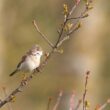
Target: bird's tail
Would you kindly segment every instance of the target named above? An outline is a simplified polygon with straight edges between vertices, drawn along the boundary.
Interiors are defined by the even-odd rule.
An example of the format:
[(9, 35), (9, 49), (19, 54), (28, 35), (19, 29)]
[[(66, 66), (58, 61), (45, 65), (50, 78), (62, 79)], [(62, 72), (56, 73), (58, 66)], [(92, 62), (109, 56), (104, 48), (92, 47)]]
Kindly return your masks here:
[(16, 69), (16, 70), (12, 72), (9, 76), (13, 76), (14, 74), (18, 72), (18, 69)]

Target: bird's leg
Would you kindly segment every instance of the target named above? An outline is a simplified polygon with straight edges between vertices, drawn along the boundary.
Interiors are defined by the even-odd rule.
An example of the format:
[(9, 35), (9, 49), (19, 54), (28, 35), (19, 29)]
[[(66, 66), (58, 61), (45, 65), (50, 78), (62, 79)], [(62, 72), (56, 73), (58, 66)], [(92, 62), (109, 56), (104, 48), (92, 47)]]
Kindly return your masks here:
[(21, 81), (22, 85), (27, 85), (27, 81), (26, 81), (28, 77), (25, 72), (24, 74), (23, 72), (23, 74), (22, 83)]

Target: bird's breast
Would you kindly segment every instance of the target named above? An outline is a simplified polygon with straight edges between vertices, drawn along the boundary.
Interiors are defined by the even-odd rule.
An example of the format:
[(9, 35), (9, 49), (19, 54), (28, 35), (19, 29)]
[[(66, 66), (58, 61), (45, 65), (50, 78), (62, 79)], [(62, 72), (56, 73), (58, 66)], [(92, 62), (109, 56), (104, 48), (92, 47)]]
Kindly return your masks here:
[(30, 57), (32, 56), (28, 57), (27, 57), (25, 61), (21, 66), (21, 70), (26, 71), (30, 71), (30, 72), (34, 70), (35, 68), (39, 67), (40, 61), (40, 59), (35, 57)]

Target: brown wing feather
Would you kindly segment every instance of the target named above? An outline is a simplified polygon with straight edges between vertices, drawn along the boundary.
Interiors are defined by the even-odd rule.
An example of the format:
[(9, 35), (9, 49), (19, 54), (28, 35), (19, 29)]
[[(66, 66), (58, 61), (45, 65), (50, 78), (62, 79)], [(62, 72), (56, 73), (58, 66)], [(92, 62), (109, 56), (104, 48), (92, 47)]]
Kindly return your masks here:
[(22, 63), (26, 60), (27, 56), (32, 54), (32, 51), (30, 50), (25, 54), (27, 55), (24, 55), (21, 59), (21, 60), (17, 66), (18, 69)]
[(17, 68), (19, 68), (22, 63), (26, 60), (27, 56), (28, 55), (24, 55), (19, 63), (18, 62)]

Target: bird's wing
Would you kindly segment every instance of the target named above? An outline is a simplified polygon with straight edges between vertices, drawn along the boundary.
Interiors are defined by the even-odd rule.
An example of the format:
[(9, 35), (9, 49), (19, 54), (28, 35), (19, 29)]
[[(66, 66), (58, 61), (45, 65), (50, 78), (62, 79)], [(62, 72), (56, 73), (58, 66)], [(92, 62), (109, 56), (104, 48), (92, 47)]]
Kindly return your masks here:
[(18, 63), (17, 68), (19, 68), (22, 63), (26, 60), (27, 56), (28, 55), (24, 55), (21, 59), (22, 60)]

